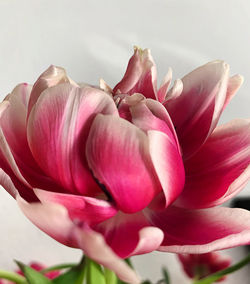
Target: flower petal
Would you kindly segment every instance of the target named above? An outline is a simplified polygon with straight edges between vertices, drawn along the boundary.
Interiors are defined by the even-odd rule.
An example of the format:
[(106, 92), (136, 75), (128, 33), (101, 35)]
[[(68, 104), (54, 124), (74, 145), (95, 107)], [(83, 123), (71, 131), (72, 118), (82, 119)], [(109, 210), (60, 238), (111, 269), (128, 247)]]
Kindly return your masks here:
[(142, 93), (145, 97), (156, 99), (156, 69), (155, 64), (151, 55), (149, 49), (142, 50), (142, 49), (135, 47), (134, 54), (129, 61), (125, 74), (123, 78), (114, 88), (114, 94), (121, 93), (125, 94)]
[(205, 208), (221, 204), (236, 195), (246, 184), (250, 178), (250, 119), (237, 119), (219, 127), (218, 126), (209, 138), (199, 151), (190, 159), (185, 163), (186, 175), (186, 182), (184, 190), (177, 201), (178, 206), (190, 208)]
[(91, 123), (97, 113), (105, 113), (118, 115), (117, 109), (111, 97), (102, 91), (88, 87), (82, 88), (74, 87), (73, 85), (65, 83), (48, 89), (43, 92), (36, 104), (32, 110), (28, 122), (28, 141), (33, 155), (37, 162), (43, 170), (69, 192), (93, 195), (100, 190), (88, 168), (84, 152), (85, 150), (85, 145)]
[(227, 90), (225, 104), (224, 102), (223, 111), (225, 108), (237, 92), (239, 88), (240, 88), (244, 81), (244, 78), (240, 75), (235, 75), (229, 78)]
[(169, 67), (168, 71), (163, 80), (158, 91), (157, 90), (157, 95), (159, 102), (163, 102), (164, 101), (167, 94), (168, 89), (170, 85), (172, 78), (172, 69), (170, 68)]
[(119, 212), (116, 216), (94, 227), (95, 230), (99, 232), (105, 237), (106, 241), (116, 254), (123, 258), (127, 258), (131, 256), (151, 252), (155, 250), (159, 247), (162, 242), (163, 238), (163, 233), (160, 229), (156, 227), (152, 227), (147, 219), (147, 212), (138, 212), (134, 214), (126, 214)]
[(161, 132), (152, 130), (148, 132), (150, 153), (154, 167), (163, 189), (165, 197), (165, 207), (169, 206), (180, 194), (182, 191), (184, 186), (185, 176), (184, 168), (182, 160), (177, 148), (173, 143), (168, 136)]
[(46, 70), (46, 71), (42, 73), (35, 83), (32, 89), (29, 102), (28, 109), (28, 117), (33, 107), (37, 101), (41, 93), (46, 89), (50, 87), (56, 86), (56, 85), (64, 83), (70, 83), (76, 86), (78, 85), (70, 79), (67, 75), (65, 70), (63, 68), (52, 65)]
[(66, 194), (60, 193), (56, 193), (38, 189), (34, 189), (35, 193), (39, 200), (43, 203), (49, 202), (63, 205), (68, 211), (69, 217), (76, 223), (86, 222), (91, 225), (99, 223), (114, 216), (118, 211), (108, 202), (104, 200), (88, 197), (77, 195)]
[(165, 102), (164, 104), (168, 111), (175, 126), (178, 137), (183, 151), (184, 159), (186, 159), (194, 154), (199, 149), (216, 126), (225, 102), (228, 79), (229, 67), (226, 63), (219, 61), (214, 61), (196, 69), (187, 75), (182, 79), (183, 85), (183, 89), (182, 94), (175, 99)]
[(89, 257), (95, 261), (114, 271), (122, 280), (132, 284), (139, 284), (140, 280), (133, 270), (112, 251), (108, 246), (102, 236), (102, 235), (90, 229), (87, 225), (80, 227), (73, 223), (69, 217), (66, 208), (59, 204), (47, 203), (32, 203), (30, 204), (24, 201), (21, 197), (17, 197), (17, 201), (22, 211), (36, 226), (59, 242), (69, 246), (83, 249), (84, 253)]
[(126, 213), (133, 213), (143, 209), (149, 204), (156, 194), (160, 192), (161, 188), (155, 175), (148, 151), (148, 140), (146, 134), (141, 130), (132, 124), (123, 119), (109, 115), (104, 115), (98, 114), (91, 127), (90, 133), (87, 141), (86, 154), (89, 166), (100, 183), (104, 185), (106, 191), (109, 192), (119, 208)]
[(250, 243), (250, 212), (246, 210), (220, 207), (214, 208), (195, 210), (185, 209), (172, 206), (161, 212), (154, 212), (151, 217), (152, 223), (163, 231), (165, 236), (162, 245), (159, 250), (162, 251), (177, 253), (204, 253), (233, 247)]

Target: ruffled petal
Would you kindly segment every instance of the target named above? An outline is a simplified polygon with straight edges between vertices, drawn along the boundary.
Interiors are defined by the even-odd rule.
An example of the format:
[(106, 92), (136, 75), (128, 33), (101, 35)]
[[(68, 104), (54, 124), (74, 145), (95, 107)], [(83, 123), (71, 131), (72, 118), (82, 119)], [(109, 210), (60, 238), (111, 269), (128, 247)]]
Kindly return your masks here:
[(94, 229), (101, 233), (105, 237), (106, 241), (116, 254), (123, 258), (127, 258), (133, 255), (148, 253), (158, 249), (158, 248), (162, 242), (164, 236), (162, 231), (156, 227), (152, 227), (147, 218), (147, 212), (140, 212), (133, 214), (125, 214), (121, 212), (112, 218), (94, 227)]
[(152, 223), (164, 232), (164, 239), (159, 250), (162, 251), (177, 253), (205, 253), (217, 250), (220, 250), (250, 243), (250, 212), (246, 210), (220, 207), (214, 208), (195, 210), (185, 209), (172, 206), (161, 212), (154, 212), (151, 217)]
[(112, 217), (117, 213), (117, 209), (113, 206), (109, 202), (104, 200), (76, 195), (57, 193), (50, 192), (39, 189), (34, 189), (35, 193), (39, 200), (43, 203), (49, 202), (63, 205), (67, 210), (70, 217), (75, 223), (83, 223), (81, 222), (87, 223), (90, 225), (95, 225), (103, 221)]
[(99, 90), (88, 87), (82, 88), (74, 87), (73, 85), (65, 83), (48, 89), (43, 92), (36, 104), (33, 108), (28, 121), (28, 142), (33, 155), (37, 162), (43, 170), (59, 184), (68, 191), (76, 193), (93, 195), (99, 191), (99, 187), (94, 180), (86, 162), (85, 153), (85, 145), (91, 123), (97, 113), (106, 113), (119, 116), (114, 103), (110, 96)]
[(146, 97), (155, 99), (157, 95), (156, 91), (157, 85), (156, 71), (156, 67), (152, 57), (149, 49), (142, 50), (142, 49), (135, 47), (134, 54), (129, 61), (125, 74), (123, 78), (114, 88), (114, 94), (121, 93), (126, 94), (141, 93)]
[(221, 204), (236, 195), (246, 184), (250, 178), (250, 120), (238, 119), (219, 127), (217, 127), (210, 137), (198, 152), (190, 159), (185, 163), (186, 175), (186, 182), (184, 190), (177, 201), (178, 206), (190, 208), (205, 208)]
[(33, 107), (37, 101), (42, 92), (46, 89), (50, 87), (56, 86), (56, 85), (64, 83), (70, 83), (76, 86), (78, 85), (70, 79), (67, 75), (65, 70), (63, 68), (52, 65), (46, 70), (46, 71), (42, 73), (35, 83), (32, 89), (28, 106), (28, 117)]
[(87, 256), (115, 272), (119, 277), (122, 280), (132, 284), (139, 284), (140, 280), (133, 270), (113, 252), (111, 248), (106, 243), (103, 237), (100, 233), (94, 231), (84, 224), (80, 227), (73, 223), (69, 217), (66, 208), (59, 204), (47, 203), (32, 203), (30, 204), (24, 201), (21, 197), (17, 197), (17, 201), (22, 211), (36, 226), (59, 242), (72, 247), (81, 248)]
[(132, 213), (141, 210), (147, 206), (155, 196), (160, 192), (161, 188), (154, 171), (148, 151), (148, 138), (144, 132), (132, 124), (123, 119), (109, 115), (104, 115), (98, 114), (91, 127), (90, 133), (87, 141), (86, 154), (89, 166), (99, 182), (111, 196), (119, 208), (126, 213)]
[(176, 130), (183, 152), (184, 159), (186, 159), (193, 155), (201, 147), (215, 127), (222, 111), (226, 98), (227, 87), (228, 81), (229, 67), (226, 63), (219, 61), (214, 61), (196, 69), (187, 75), (182, 79), (183, 85), (183, 90), (180, 96), (175, 99), (165, 102), (164, 104), (168, 111), (175, 126)]

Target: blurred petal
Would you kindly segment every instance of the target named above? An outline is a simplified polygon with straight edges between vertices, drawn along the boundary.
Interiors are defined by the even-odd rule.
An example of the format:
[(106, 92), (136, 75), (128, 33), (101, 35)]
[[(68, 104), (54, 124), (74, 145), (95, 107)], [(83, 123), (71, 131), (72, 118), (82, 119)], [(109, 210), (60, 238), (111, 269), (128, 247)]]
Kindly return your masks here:
[(139, 212), (134, 214), (129, 214), (119, 213), (112, 218), (94, 227), (97, 231), (101, 233), (105, 237), (106, 241), (116, 254), (123, 258), (127, 258), (133, 255), (142, 254), (154, 251), (159, 247), (162, 242), (163, 238), (163, 232), (159, 228), (153, 227), (151, 225), (144, 214), (148, 214), (145, 212)]
[(44, 204), (40, 203), (34, 203), (30, 204), (26, 202), (20, 197), (16, 198), (19, 206), (23, 212), (36, 226), (56, 240), (64, 244), (69, 246), (83, 249), (84, 253), (89, 257), (95, 261), (114, 271), (122, 280), (132, 284), (141, 282), (133, 270), (123, 261), (108, 247), (101, 234), (98, 233), (92, 230), (87, 226), (78, 227), (69, 218), (66, 208), (59, 204), (47, 203)]
[(127, 213), (133, 213), (146, 207), (154, 197), (161, 189), (153, 168), (151, 160), (148, 151), (148, 140), (146, 134), (141, 130), (132, 124), (123, 119), (109, 115), (104, 115), (98, 114), (91, 127), (90, 133), (87, 141), (86, 154), (89, 166), (93, 172), (94, 176), (98, 179), (99, 183), (103, 185), (121, 210)]
[(37, 162), (43, 170), (63, 187), (70, 192), (93, 195), (100, 189), (94, 180), (86, 162), (85, 153), (85, 145), (91, 123), (97, 113), (105, 113), (118, 115), (116, 107), (110, 96), (99, 90), (90, 87), (78, 88), (66, 83), (48, 89), (43, 92), (36, 104), (33, 108), (28, 121), (28, 141), (33, 155)]
[(149, 49), (143, 50), (135, 46), (134, 54), (129, 61), (125, 74), (123, 78), (114, 88), (114, 94), (121, 93), (125, 94), (142, 93), (145, 97), (156, 99), (156, 89), (157, 79), (155, 63), (154, 62)]
[(250, 212), (246, 210), (220, 207), (207, 209), (193, 210), (185, 209), (172, 206), (161, 212), (154, 212), (151, 217), (152, 223), (163, 231), (165, 236), (162, 244), (159, 250), (162, 251), (177, 253), (205, 253), (217, 250), (220, 250), (250, 243)]
[(77, 223), (85, 222), (91, 225), (99, 223), (114, 216), (118, 211), (107, 201), (89, 197), (83, 197), (85, 196), (67, 194), (57, 193), (50, 192), (38, 189), (34, 189), (35, 193), (39, 199), (43, 203), (48, 202), (60, 204), (64, 206), (68, 211), (69, 217)]
[(169, 101), (175, 99), (180, 96), (183, 90), (183, 85), (182, 80), (178, 79), (174, 82), (174, 83), (172, 88), (168, 91), (166, 97), (165, 96), (165, 101)]
[(186, 175), (186, 184), (183, 192), (177, 201), (178, 206), (190, 208), (203, 208), (218, 205), (223, 203), (238, 193), (246, 184), (250, 178), (250, 120), (237, 119), (230, 122), (215, 129), (215, 130), (197, 154), (195, 155), (185, 163)]
[(76, 86), (78, 85), (72, 81), (67, 75), (65, 70), (63, 68), (52, 65), (46, 70), (46, 71), (42, 73), (35, 83), (32, 89), (32, 91), (30, 97), (28, 108), (28, 117), (34, 105), (37, 101), (41, 93), (46, 89), (50, 87), (56, 86), (56, 85), (64, 83), (70, 83)]
[(244, 81), (244, 78), (240, 75), (235, 75), (229, 78), (227, 90), (225, 104), (224, 102), (223, 111), (225, 108), (237, 92), (239, 88), (240, 88)]
[(164, 78), (157, 93), (157, 95), (159, 102), (163, 102), (165, 100), (167, 93), (169, 87), (172, 79), (172, 70), (173, 69), (169, 68), (167, 73)]
[(187, 75), (182, 79), (183, 85), (183, 89), (182, 94), (175, 99), (165, 102), (164, 104), (167, 109), (174, 124), (183, 151), (184, 159), (186, 159), (194, 154), (199, 149), (216, 126), (224, 105), (226, 97), (226, 93), (228, 80), (229, 66), (225, 63), (221, 61), (214, 61), (198, 68)]

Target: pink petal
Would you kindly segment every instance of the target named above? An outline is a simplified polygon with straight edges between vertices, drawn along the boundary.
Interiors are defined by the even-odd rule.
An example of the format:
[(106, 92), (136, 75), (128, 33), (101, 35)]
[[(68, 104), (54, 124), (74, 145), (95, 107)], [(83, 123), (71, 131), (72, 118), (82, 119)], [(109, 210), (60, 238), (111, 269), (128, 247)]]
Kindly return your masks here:
[(142, 50), (136, 47), (134, 48), (134, 54), (131, 58), (128, 64), (127, 69), (123, 78), (114, 88), (114, 94), (120, 93), (127, 94), (139, 93), (143, 94), (146, 98), (156, 98), (156, 69), (155, 64), (151, 55), (149, 49)]
[(216, 250), (220, 250), (250, 243), (250, 212), (246, 210), (220, 207), (207, 209), (193, 210), (180, 208), (172, 206), (161, 212), (154, 212), (151, 217), (152, 223), (163, 231), (165, 236), (162, 244), (159, 250), (162, 251), (177, 253), (206, 253)]
[(223, 111), (225, 108), (237, 92), (239, 88), (240, 88), (243, 83), (244, 79), (241, 75), (235, 75), (231, 77), (230, 76), (228, 83), (227, 91), (226, 96), (226, 98), (223, 108)]
[(183, 90), (183, 84), (181, 80), (179, 79), (177, 79), (174, 83), (172, 88), (168, 91), (166, 97), (165, 96), (165, 101), (168, 101), (173, 100), (180, 96)]
[(66, 245), (83, 249), (84, 253), (89, 257), (97, 262), (114, 271), (122, 280), (132, 284), (141, 283), (135, 272), (111, 250), (103, 239), (102, 235), (92, 230), (87, 226), (78, 227), (69, 218), (66, 208), (59, 204), (47, 203), (32, 203), (30, 204), (26, 202), (19, 196), (17, 199), (19, 206), (23, 212), (36, 226), (56, 240)]
[(65, 70), (63, 68), (52, 65), (46, 70), (46, 71), (42, 73), (35, 83), (32, 90), (29, 102), (28, 109), (28, 117), (34, 105), (43, 91), (50, 87), (56, 86), (56, 85), (64, 83), (70, 83), (74, 85), (78, 85), (72, 81), (67, 75)]
[(87, 143), (86, 154), (89, 166), (92, 170), (95, 177), (98, 179), (99, 183), (104, 185), (106, 191), (109, 192), (119, 208), (126, 213), (132, 213), (141, 210), (147, 206), (156, 194), (160, 192), (161, 188), (154, 172), (148, 151), (148, 140), (146, 134), (141, 130), (132, 124), (123, 119), (109, 115), (102, 115), (100, 114), (96, 116), (91, 128)]
[(185, 163), (186, 175), (186, 184), (183, 192), (177, 201), (178, 206), (190, 208), (202, 208), (209, 207), (221, 204), (236, 195), (246, 184), (250, 178), (250, 120), (238, 119), (216, 128), (210, 137), (198, 152), (190, 159)]
[(184, 168), (182, 160), (177, 148), (173, 143), (168, 136), (161, 132), (152, 130), (148, 132), (149, 142), (149, 149), (152, 160), (154, 167), (163, 189), (165, 197), (165, 207), (169, 206), (180, 194), (182, 191), (184, 186), (185, 176)]
[(69, 192), (94, 195), (99, 189), (98, 185), (96, 184), (88, 167), (85, 156), (85, 145), (91, 123), (97, 113), (105, 113), (118, 115), (116, 107), (110, 96), (99, 90), (89, 87), (81, 88), (75, 87), (70, 84), (65, 83), (48, 89), (43, 92), (36, 104), (33, 108), (28, 121), (28, 141), (33, 155), (37, 162), (43, 170)]
[(157, 95), (159, 102), (163, 102), (164, 101), (167, 94), (168, 89), (170, 85), (172, 78), (172, 70), (170, 67), (169, 69), (163, 80), (159, 89), (157, 92)]
[(85, 222), (91, 225), (99, 223), (114, 216), (118, 211), (108, 202), (104, 200), (76, 195), (57, 193), (50, 192), (38, 189), (34, 189), (36, 195), (42, 203), (48, 202), (60, 204), (64, 206), (68, 211), (69, 217), (77, 223)]
[(135, 255), (151, 252), (155, 250), (159, 247), (162, 242), (164, 236), (161, 230), (156, 227), (152, 227), (147, 218), (147, 212), (139, 212), (134, 214), (129, 214), (119, 213), (112, 218), (94, 227), (94, 229), (101, 233), (105, 237), (106, 241), (116, 254), (123, 258), (126, 258)]
[(60, 191), (61, 189), (48, 177), (44, 173), (39, 167), (32, 156), (27, 140), (26, 124), (27, 112), (27, 108), (30, 95), (31, 86), (24, 84), (19, 84), (12, 92), (1, 105), (0, 116), (0, 128), (1, 126), (0, 134), (1, 138), (0, 147), (1, 151), (0, 158), (0, 166), (3, 167), (2, 164), (5, 160), (9, 168), (13, 171), (13, 175), (6, 167), (3, 168), (12, 178), (14, 174), (26, 187), (34, 187), (38, 186), (46, 189), (55, 191), (56, 190)]
[(168, 111), (175, 126), (178, 137), (183, 150), (184, 159), (185, 159), (193, 155), (199, 149), (216, 126), (225, 102), (228, 79), (229, 67), (226, 63), (219, 61), (214, 61), (196, 69), (187, 75), (182, 79), (183, 85), (183, 89), (182, 94), (175, 99), (168, 101), (164, 104)]

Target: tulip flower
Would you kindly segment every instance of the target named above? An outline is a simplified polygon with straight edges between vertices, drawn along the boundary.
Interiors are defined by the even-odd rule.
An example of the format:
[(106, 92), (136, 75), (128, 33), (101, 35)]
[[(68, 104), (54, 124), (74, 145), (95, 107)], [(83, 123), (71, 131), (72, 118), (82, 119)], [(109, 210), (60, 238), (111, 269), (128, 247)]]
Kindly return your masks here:
[[(178, 257), (179, 260), (182, 265), (183, 269), (189, 278), (201, 279), (210, 275), (216, 272), (226, 268), (230, 266), (231, 262), (231, 258), (227, 256), (214, 252), (209, 252), (211, 253), (201, 254), (179, 254)], [(215, 282), (217, 282), (225, 280), (225, 276), (220, 279)]]
[(170, 69), (161, 86), (157, 91), (155, 65), (149, 51), (136, 48), (123, 79), (112, 89), (102, 80), (99, 88), (86, 85), (78, 85), (66, 75), (64, 69), (52, 66), (41, 75), (34, 85), (20, 84), (6, 98), (0, 106), (0, 168), (0, 183), (17, 201), (24, 214), (39, 228), (58, 241), (66, 245), (82, 249), (87, 256), (115, 272), (121, 279), (130, 283), (138, 283), (139, 279), (121, 259), (157, 250), (181, 253), (203, 253), (219, 249), (250, 243), (250, 213), (245, 210), (217, 207), (240, 191), (249, 179), (250, 147), (250, 120), (236, 120), (223, 126), (216, 127), (220, 114), (242, 82), (242, 76), (229, 77), (228, 65), (218, 61), (202, 66), (174, 84), (168, 91), (172, 75)]

